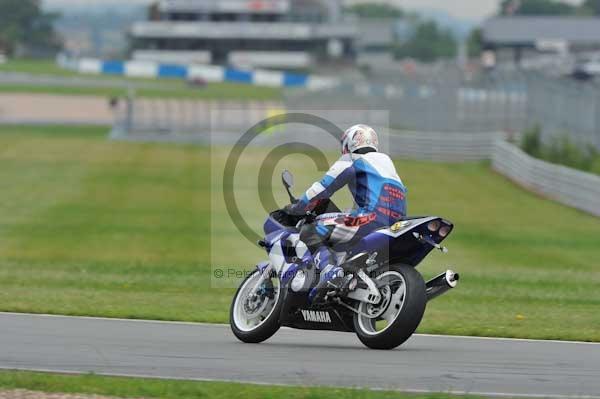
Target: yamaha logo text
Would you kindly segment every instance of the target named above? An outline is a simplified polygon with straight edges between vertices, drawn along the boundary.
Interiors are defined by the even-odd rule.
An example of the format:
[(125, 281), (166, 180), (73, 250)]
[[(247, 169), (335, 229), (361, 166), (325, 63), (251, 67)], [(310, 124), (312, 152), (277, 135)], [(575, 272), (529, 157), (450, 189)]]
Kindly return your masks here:
[(331, 323), (331, 320), (329, 312), (323, 311), (322, 311), (301, 310), (302, 315), (305, 321), (310, 322), (327, 323)]

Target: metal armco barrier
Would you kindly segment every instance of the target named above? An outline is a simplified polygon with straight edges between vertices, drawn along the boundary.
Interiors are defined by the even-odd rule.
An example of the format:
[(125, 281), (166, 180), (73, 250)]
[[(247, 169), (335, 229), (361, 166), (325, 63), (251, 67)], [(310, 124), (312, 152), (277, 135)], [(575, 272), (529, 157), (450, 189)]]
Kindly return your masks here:
[(493, 169), (526, 188), (558, 202), (600, 217), (600, 176), (553, 164), (532, 157), (508, 142), (497, 140), (494, 145), (492, 153), (492, 165)]

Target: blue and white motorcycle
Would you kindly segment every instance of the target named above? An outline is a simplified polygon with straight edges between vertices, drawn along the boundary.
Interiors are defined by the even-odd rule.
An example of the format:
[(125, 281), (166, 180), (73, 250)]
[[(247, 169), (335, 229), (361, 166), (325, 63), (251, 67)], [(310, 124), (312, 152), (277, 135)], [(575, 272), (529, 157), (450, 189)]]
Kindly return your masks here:
[[(234, 296), (230, 311), (230, 326), (236, 337), (245, 343), (259, 343), (271, 337), (281, 326), (302, 329), (355, 332), (363, 344), (372, 349), (392, 349), (402, 344), (414, 333), (421, 321), (428, 301), (456, 287), (460, 275), (450, 270), (425, 283), (423, 276), (415, 269), (432, 250), (448, 251), (441, 244), (453, 230), (453, 223), (438, 217), (412, 217), (401, 220), (391, 226), (382, 228), (343, 247), (334, 249), (345, 274), (343, 284), (326, 289), (325, 300), (313, 304), (309, 299), (309, 291), (319, 283), (319, 273), (312, 260), (306, 261), (307, 248), (299, 238), (302, 225), (340, 210), (330, 201), (324, 201), (309, 214), (299, 217), (289, 215), (280, 210), (271, 213), (264, 224), (265, 238), (258, 243), (267, 250), (269, 260), (261, 263), (245, 279)], [(293, 185), (293, 176), (285, 170), (281, 178), (292, 202), (295, 200), (290, 190)]]

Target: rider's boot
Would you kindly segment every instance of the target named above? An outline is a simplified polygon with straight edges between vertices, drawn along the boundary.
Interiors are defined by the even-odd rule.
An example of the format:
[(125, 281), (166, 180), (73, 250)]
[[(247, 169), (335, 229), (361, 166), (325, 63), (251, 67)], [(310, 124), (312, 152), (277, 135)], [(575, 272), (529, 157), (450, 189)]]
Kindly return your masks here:
[(336, 291), (340, 289), (344, 281), (344, 272), (342, 268), (337, 265), (337, 260), (335, 256), (328, 247), (323, 246), (317, 250), (314, 259), (316, 266), (320, 272), (320, 282), (309, 292), (309, 301), (314, 304), (323, 302), (329, 292)]

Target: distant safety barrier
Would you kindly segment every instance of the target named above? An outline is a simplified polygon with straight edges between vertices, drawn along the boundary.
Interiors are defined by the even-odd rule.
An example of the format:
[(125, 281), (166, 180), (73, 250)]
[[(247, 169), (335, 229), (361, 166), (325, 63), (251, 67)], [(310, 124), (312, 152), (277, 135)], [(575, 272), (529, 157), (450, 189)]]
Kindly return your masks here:
[(413, 159), (443, 162), (458, 162), (486, 160), (490, 158), (496, 140), (503, 139), (504, 134), (500, 132), (440, 132), (390, 131), (388, 138), (391, 151), (396, 156)]
[[(218, 139), (221, 144), (233, 144), (252, 126), (271, 116), (287, 112), (285, 105), (276, 101), (265, 102), (259, 101), (215, 101), (184, 99), (172, 99), (132, 98), (122, 102), (117, 109), (115, 128), (112, 137), (130, 140), (154, 140), (207, 142)], [(384, 128), (387, 119), (373, 120), (374, 111), (354, 109), (348, 111), (320, 109), (309, 111), (328, 120), (334, 120), (341, 126), (349, 126), (358, 120), (376, 127), (382, 137), (382, 145), (389, 145), (389, 151), (399, 157), (437, 161), (474, 161), (490, 159), (494, 141), (498, 138), (504, 137), (502, 133), (481, 131), (477, 132), (419, 132)], [(264, 138), (267, 142), (292, 142), (299, 136), (320, 143), (321, 130), (306, 126), (287, 126), (284, 131)], [(336, 143), (334, 149), (338, 149), (340, 143)], [(219, 132), (218, 137), (210, 133)]]
[(102, 60), (90, 58), (73, 59), (65, 57), (59, 57), (58, 64), (63, 67), (84, 74), (100, 74), (141, 78), (160, 78), (183, 79), (192, 81), (213, 82), (228, 82), (249, 84), (274, 87), (304, 88), (310, 90), (320, 90), (335, 86), (338, 82), (336, 78), (293, 73), (281, 71), (261, 70), (245, 70), (213, 65), (186, 65), (162, 63), (150, 61), (134, 61)]
[(492, 165), (494, 169), (525, 188), (561, 203), (589, 213), (600, 217), (600, 176), (584, 172), (563, 166), (550, 163), (534, 158), (530, 156), (517, 147), (507, 142), (498, 140), (495, 144), (492, 154)]

